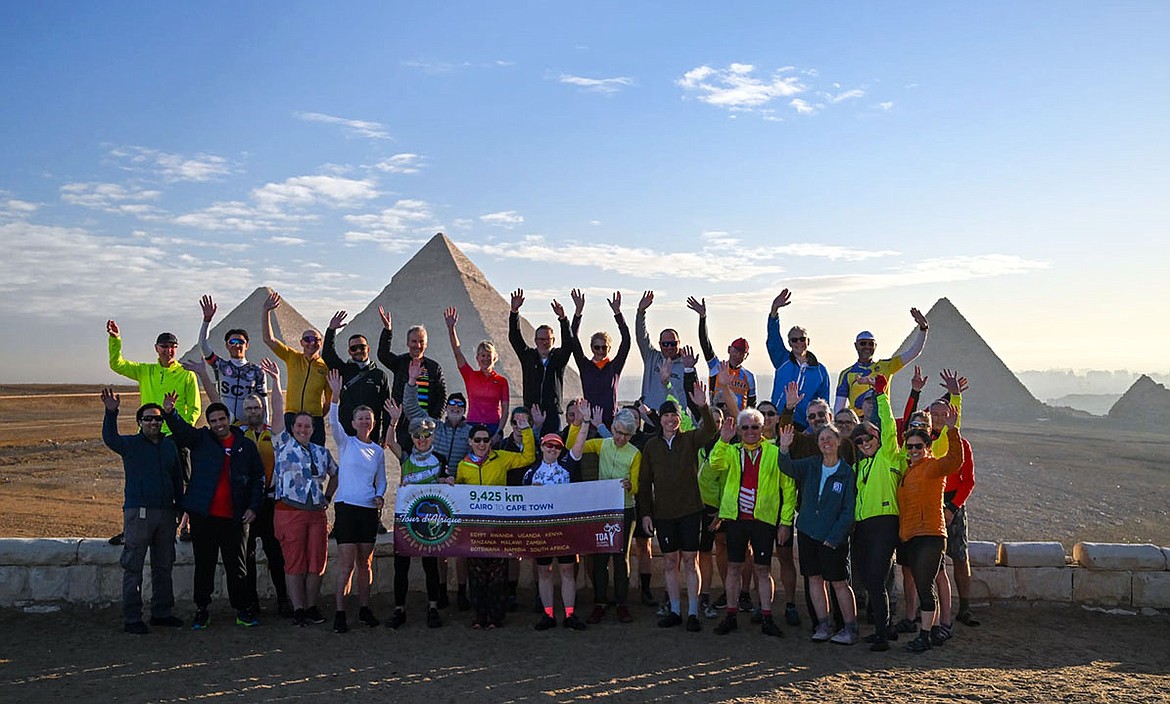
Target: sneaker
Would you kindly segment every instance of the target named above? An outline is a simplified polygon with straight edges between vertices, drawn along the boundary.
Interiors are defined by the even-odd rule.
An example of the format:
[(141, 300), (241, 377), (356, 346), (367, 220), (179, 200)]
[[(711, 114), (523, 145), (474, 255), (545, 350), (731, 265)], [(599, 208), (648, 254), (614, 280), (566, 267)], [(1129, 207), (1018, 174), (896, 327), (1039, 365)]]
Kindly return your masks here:
[(619, 604), (617, 607), (617, 618), (620, 623), (628, 623), (633, 622), (634, 619), (628, 607), (624, 604)]
[(657, 625), (662, 628), (667, 628), (679, 625), (683, 622), (681, 617), (679, 614), (669, 610), (666, 615), (659, 619)]
[(306, 618), (304, 609), (295, 609), (293, 613), (292, 624), (297, 627), (304, 627), (308, 625), (308, 621)]
[(887, 638), (880, 634), (874, 634), (874, 638), (869, 641), (871, 644), (869, 650), (876, 652), (884, 652), (889, 650), (890, 648), (889, 642)]
[(333, 626), (333, 630), (335, 633), (342, 634), (348, 632), (346, 612), (342, 611), (336, 611)]
[(753, 603), (750, 594), (746, 592), (741, 592), (738, 602), (738, 610), (742, 612), (750, 612), (753, 608)]
[(144, 635), (149, 633), (149, 629), (145, 623), (141, 621), (132, 622), (124, 624), (124, 632), (126, 633), (138, 635)]
[(318, 625), (325, 623), (326, 619), (321, 613), (318, 607), (314, 605), (314, 606), (307, 608), (304, 612), (304, 616), (306, 621), (311, 624)]
[(786, 624), (790, 626), (797, 627), (801, 625), (801, 621), (799, 613), (794, 603), (786, 606), (784, 616)]
[(762, 617), (761, 626), (761, 631), (764, 635), (778, 637), (783, 637), (783, 632), (775, 622), (771, 616), (766, 616)]
[(716, 609), (722, 610), (726, 608), (727, 604), (727, 596), (725, 592), (717, 599), (713, 602), (712, 606)]
[(931, 645), (935, 647), (940, 647), (944, 645), (947, 639), (943, 634), (941, 626), (933, 626), (930, 631), (929, 638)]
[(205, 608), (198, 608), (193, 618), (192, 625), (192, 630), (202, 630), (208, 628), (210, 621), (209, 611)]
[[(108, 544), (114, 546), (120, 546), (124, 544), (124, 533), (120, 533), (108, 539)], [(134, 624), (127, 624), (127, 628), (128, 627)], [(140, 621), (135, 623), (141, 623)]]
[(708, 600), (706, 603), (702, 605), (702, 611), (705, 618), (710, 619), (714, 619), (718, 617), (718, 612), (715, 606)]
[(737, 614), (733, 613), (728, 613), (724, 618), (714, 629), (714, 633), (718, 635), (725, 635), (738, 628)]
[(403, 609), (395, 608), (395, 609), (386, 624), (387, 627), (396, 630), (406, 623), (406, 613)]
[(185, 543), (191, 543), (191, 535), (189, 526), (185, 526), (179, 531), (178, 541)]
[(383, 522), (379, 521), (377, 532), (379, 535), (386, 534), (389, 532), (387, 528)]
[(606, 610), (604, 606), (600, 604), (596, 604), (591, 613), (586, 620), (587, 623), (593, 625), (597, 624), (604, 620), (606, 616)]
[(656, 612), (656, 616), (660, 618), (664, 618), (668, 616), (672, 612), (669, 600), (665, 600), (661, 602), (661, 604)]
[(427, 613), (426, 624), (428, 628), (438, 628), (442, 626), (442, 621), (437, 608), (429, 608)]
[(538, 622), (534, 625), (534, 629), (538, 631), (543, 631), (555, 628), (557, 624), (555, 618), (551, 617), (543, 613)]
[(751, 623), (756, 624), (762, 623), (763, 619), (762, 607), (753, 607), (750, 618)]
[(565, 618), (563, 622), (563, 627), (569, 629), (577, 631), (586, 630), (587, 627), (585, 623), (580, 620), (575, 612), (574, 614)]
[(471, 604), (465, 591), (461, 591), (457, 593), (457, 607), (459, 611), (470, 611), (471, 607)]
[(854, 644), (859, 640), (859, 636), (855, 627), (847, 626), (840, 630), (829, 639), (833, 644), (850, 645)]
[(922, 653), (931, 649), (932, 646), (930, 637), (927, 632), (920, 632), (920, 634), (906, 644), (905, 650), (912, 653)]
[(904, 617), (903, 619), (897, 622), (894, 627), (898, 633), (915, 633), (920, 631), (918, 620), (913, 621)]
[(236, 625), (244, 627), (255, 627), (260, 625), (260, 621), (256, 617), (251, 610), (244, 609), (237, 612), (236, 619)]
[(829, 641), (832, 637), (831, 627), (828, 623), (818, 624), (818, 626), (811, 638), (813, 642), (821, 643)]
[(957, 613), (956, 620), (970, 627), (977, 627), (981, 624), (973, 615), (973, 613), (969, 610), (964, 610)]
[(150, 620), (150, 626), (157, 626), (177, 628), (183, 626), (183, 620), (173, 615), (163, 617), (152, 617)]
[(376, 627), (380, 625), (380, 621), (376, 618), (369, 607), (360, 607), (358, 620), (370, 627)]
[(450, 603), (449, 595), (444, 586), (440, 593), (439, 597), (437, 601), (437, 609), (446, 609), (450, 607)]
[(686, 630), (689, 632), (700, 632), (702, 628), (701, 622), (696, 614), (692, 614), (687, 616), (686, 625)]
[(643, 606), (650, 607), (654, 607), (658, 606), (659, 602), (653, 595), (651, 589), (643, 589), (641, 592), (641, 601)]

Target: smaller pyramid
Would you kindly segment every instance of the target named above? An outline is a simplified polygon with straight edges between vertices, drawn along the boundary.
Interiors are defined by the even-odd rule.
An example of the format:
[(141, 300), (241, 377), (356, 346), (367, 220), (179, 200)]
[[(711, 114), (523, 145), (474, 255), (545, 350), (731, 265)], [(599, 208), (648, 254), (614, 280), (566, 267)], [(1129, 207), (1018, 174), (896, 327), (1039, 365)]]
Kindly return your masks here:
[[(1033, 396), (950, 301), (945, 297), (939, 299), (926, 315), (930, 328), (924, 352), (908, 367), (894, 377), (891, 387), (893, 407), (899, 414), (909, 393), (914, 363), (921, 367), (928, 380), (920, 402), (920, 409), (943, 394), (939, 372), (945, 368), (956, 370), (970, 382), (970, 389), (963, 397), (963, 413), (965, 417), (998, 420), (1030, 421), (1047, 415), (1044, 405)], [(899, 355), (909, 348), (917, 333), (912, 331), (897, 350)]]
[[(263, 305), (274, 289), (260, 286), (226, 315), (222, 315), (223, 305), (217, 300), (218, 311), (213, 326), (209, 331), (208, 339), (214, 351), (225, 358), (229, 356), (224, 341), (224, 336), (228, 330), (239, 328), (247, 331), (249, 339), (248, 360), (257, 363), (265, 357), (273, 358), (282, 368), (282, 384), (287, 384), (288, 374), (286, 366), (264, 343), (262, 332), (262, 317), (265, 313)], [(299, 313), (291, 303), (283, 298), (273, 317), (273, 336), (296, 350), (300, 350), (299, 340), (305, 329), (317, 329)], [(182, 360), (196, 360), (204, 358), (197, 343), (178, 358)]]
[(1166, 419), (1170, 418), (1170, 390), (1143, 373), (1112, 407), (1107, 416), (1112, 420), (1119, 421), (1145, 429), (1155, 429), (1167, 432)]
[[(338, 332), (335, 345), (342, 359), (349, 357), (344, 347), (350, 334), (364, 334), (373, 347), (370, 357), (374, 357), (383, 326), (378, 311), (380, 305), (392, 315), (393, 334), (392, 349), (394, 353), (406, 352), (406, 330), (417, 324), (424, 325), (428, 333), (426, 356), (436, 360), (442, 367), (448, 391), (464, 391), (462, 379), (456, 367), (443, 316), (445, 306), (455, 306), (460, 314), (457, 330), (464, 357), (473, 365), (476, 346), (483, 338), (494, 341), (499, 357), (495, 369), (507, 378), (513, 407), (522, 401), (522, 377), (519, 361), (508, 340), (509, 302), (493, 287), (480, 269), (442, 233), (438, 233), (395, 273), (388, 286)], [(564, 400), (580, 396), (580, 381), (574, 366), (571, 362), (565, 369), (563, 395)], [(535, 334), (535, 328), (521, 314), (520, 326), (523, 337), (531, 347)], [(528, 309), (537, 309), (538, 302), (529, 300)], [(557, 329), (557, 345), (564, 344)]]

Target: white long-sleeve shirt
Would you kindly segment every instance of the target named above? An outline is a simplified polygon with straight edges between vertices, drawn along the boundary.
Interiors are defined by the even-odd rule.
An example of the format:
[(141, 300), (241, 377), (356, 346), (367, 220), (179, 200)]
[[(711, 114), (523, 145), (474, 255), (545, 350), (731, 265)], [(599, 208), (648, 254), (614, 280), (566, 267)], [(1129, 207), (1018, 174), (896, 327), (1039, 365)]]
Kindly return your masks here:
[(348, 435), (340, 424), (338, 416), (338, 405), (335, 399), (330, 405), (328, 415), (331, 431), (338, 448), (338, 487), (333, 497), (335, 503), (344, 503), (348, 505), (376, 508), (375, 498), (384, 496), (387, 486), (384, 449), (380, 444), (362, 442), (355, 437)]

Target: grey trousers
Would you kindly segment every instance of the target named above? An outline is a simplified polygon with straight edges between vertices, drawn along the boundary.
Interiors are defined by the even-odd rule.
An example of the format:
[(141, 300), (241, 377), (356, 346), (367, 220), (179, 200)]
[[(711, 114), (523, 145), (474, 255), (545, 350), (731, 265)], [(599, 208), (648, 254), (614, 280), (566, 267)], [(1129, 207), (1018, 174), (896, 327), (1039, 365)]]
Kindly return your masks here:
[(144, 519), (139, 508), (126, 508), (124, 512), (124, 544), (120, 562), (123, 569), (122, 596), (125, 623), (142, 622), (142, 579), (147, 550), (150, 549), (152, 594), (151, 613), (153, 618), (164, 618), (172, 615), (174, 596), (172, 580), (172, 567), (175, 560), (175, 542), (176, 512), (171, 509), (146, 509)]

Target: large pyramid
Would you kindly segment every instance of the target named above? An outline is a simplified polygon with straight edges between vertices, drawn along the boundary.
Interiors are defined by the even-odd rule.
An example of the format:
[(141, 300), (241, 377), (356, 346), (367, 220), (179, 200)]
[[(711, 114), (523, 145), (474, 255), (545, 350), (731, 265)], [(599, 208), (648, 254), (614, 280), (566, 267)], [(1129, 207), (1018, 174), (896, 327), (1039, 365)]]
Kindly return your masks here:
[[(941, 395), (939, 371), (944, 368), (956, 369), (970, 381), (970, 391), (963, 396), (964, 417), (994, 420), (1029, 421), (1047, 415), (1044, 405), (1032, 395), (948, 299), (944, 297), (938, 300), (927, 314), (930, 330), (925, 349), (916, 362), (929, 377), (920, 407)], [(913, 369), (900, 371), (894, 378), (892, 388), (895, 412), (899, 414), (909, 391)], [(899, 354), (909, 348), (916, 334), (913, 330), (898, 349)]]
[[(423, 324), (428, 332), (427, 356), (441, 363), (449, 392), (464, 390), (450, 347), (443, 317), (444, 307), (455, 306), (459, 312), (458, 334), (464, 355), (473, 366), (476, 346), (480, 340), (489, 339), (495, 343), (499, 354), (496, 370), (508, 378), (513, 406), (521, 401), (521, 376), (519, 362), (508, 341), (509, 302), (489, 283), (485, 276), (444, 234), (438, 233), (393, 276), (388, 285), (338, 333), (336, 347), (340, 356), (346, 358), (345, 343), (350, 334), (364, 334), (375, 349), (382, 330), (378, 309), (381, 305), (391, 313), (394, 333), (392, 349), (395, 353), (406, 352), (406, 332), (412, 325)], [(564, 399), (580, 395), (580, 382), (574, 365), (571, 361), (565, 372)], [(533, 344), (534, 328), (522, 315), (520, 322), (522, 334), (529, 345)], [(534, 309), (536, 302), (528, 301), (527, 308)], [(563, 343), (557, 330), (558, 344)]]
[(1143, 374), (1110, 409), (1108, 415), (1111, 420), (1119, 421), (1142, 428), (1166, 431), (1166, 419), (1170, 417), (1170, 390)]
[[(217, 323), (209, 330), (209, 341), (217, 354), (227, 357), (228, 353), (224, 341), (224, 336), (229, 329), (239, 328), (247, 330), (250, 342), (247, 357), (249, 361), (258, 362), (267, 356), (280, 364), (282, 371), (282, 384), (287, 384), (287, 368), (263, 342), (261, 323), (264, 303), (273, 290), (269, 287), (259, 287), (225, 316), (223, 302), (217, 300), (219, 310), (216, 315)], [(273, 332), (274, 336), (296, 350), (300, 349), (299, 340), (304, 330), (316, 327), (307, 320), (286, 300), (282, 300), (273, 317)], [(178, 358), (193, 360), (202, 359), (202, 354), (197, 343)]]

